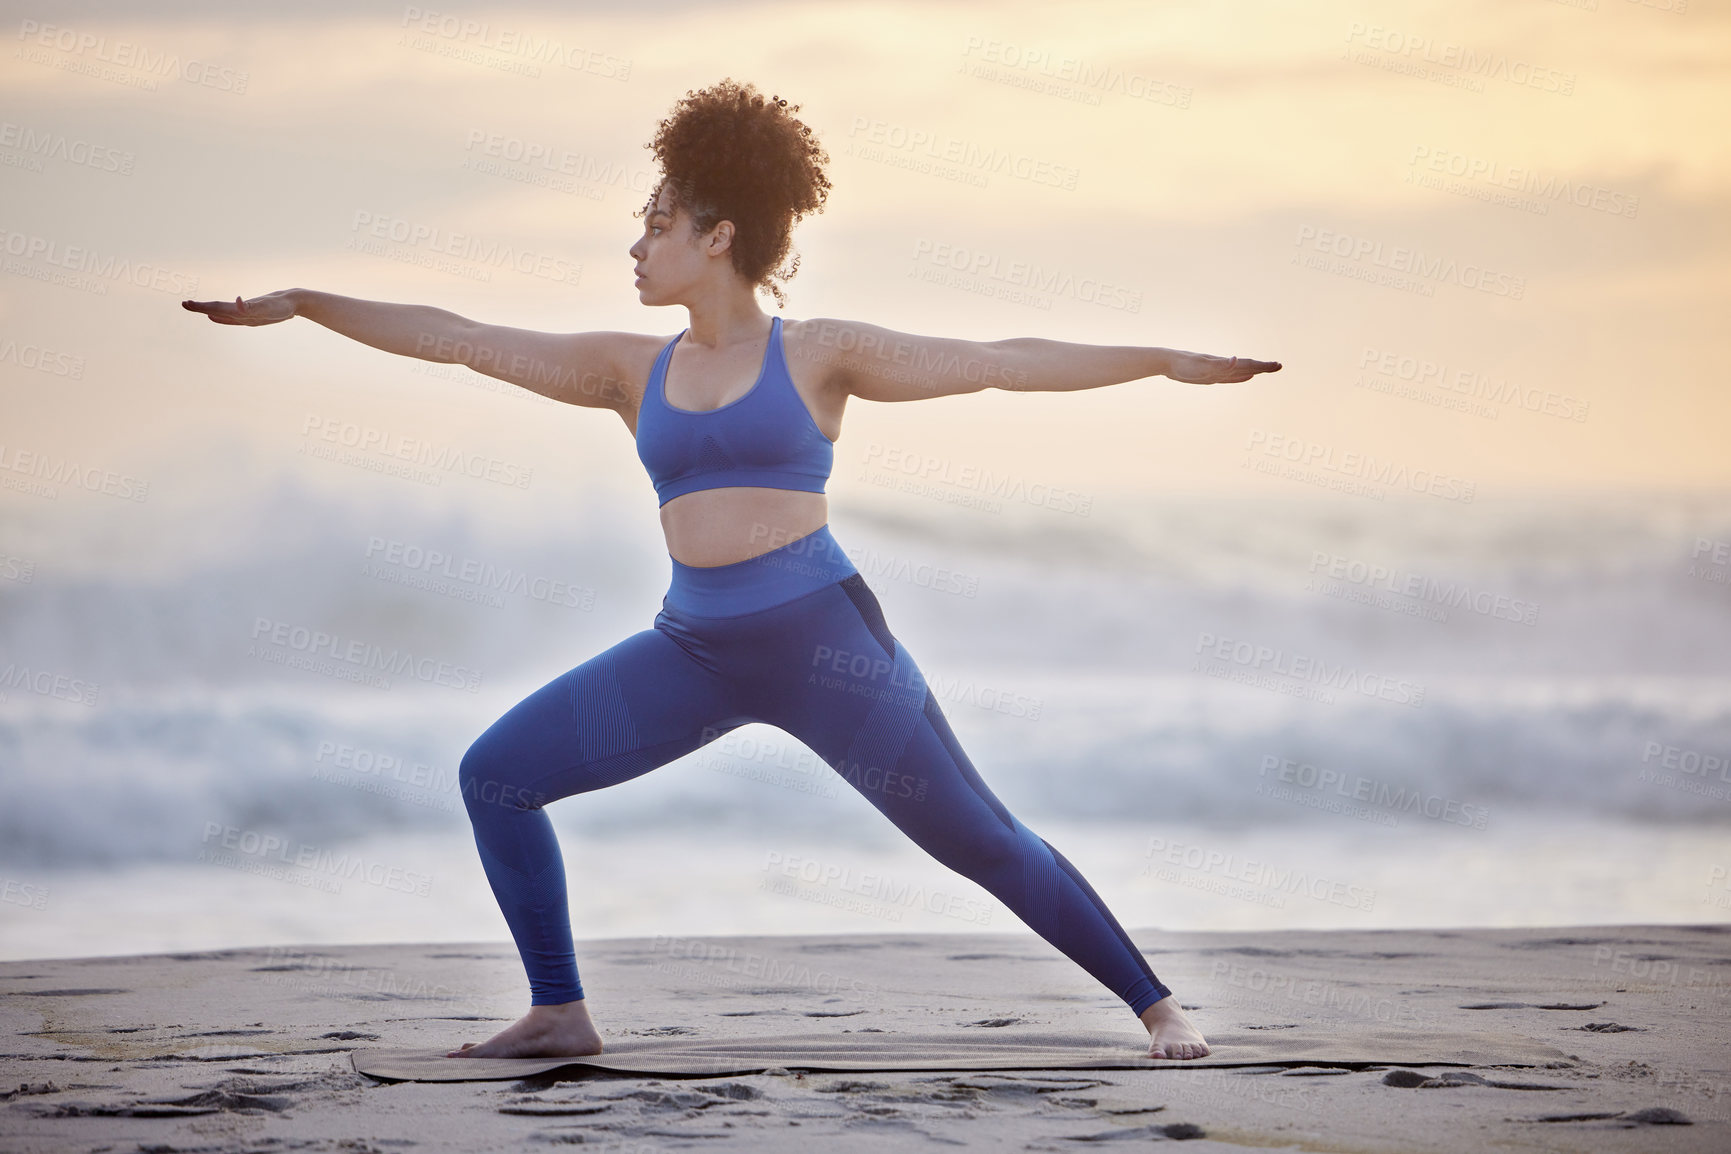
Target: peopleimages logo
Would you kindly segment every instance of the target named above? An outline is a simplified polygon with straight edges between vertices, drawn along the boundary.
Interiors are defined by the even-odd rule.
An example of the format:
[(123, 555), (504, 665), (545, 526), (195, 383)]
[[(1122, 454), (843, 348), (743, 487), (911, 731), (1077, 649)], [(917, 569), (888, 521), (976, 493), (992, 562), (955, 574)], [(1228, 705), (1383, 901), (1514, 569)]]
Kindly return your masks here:
[(1353, 883), (1327, 878), (1303, 868), (1244, 858), (1228, 851), (1152, 837), (1146, 853), (1152, 864), (1144, 870), (1145, 875), (1168, 881), (1180, 880), (1173, 870), (1180, 869), (1194, 871), (1200, 875), (1212, 875), (1220, 881), (1242, 883), (1269, 896), (1298, 895), (1370, 913), (1374, 906), (1377, 890)]
[(1080, 302), (1132, 313), (1140, 312), (1142, 293), (1092, 277), (1075, 275), (1063, 269), (1046, 267), (1026, 260), (1007, 259), (1000, 254), (966, 246), (918, 238), (913, 252), (914, 272), (921, 275), (921, 265), (929, 266), (925, 273), (955, 273), (966, 279), (955, 282), (958, 287), (978, 286), (982, 289), (1022, 290), (1040, 299), (1063, 297)]
[(1611, 215), (1633, 219), (1638, 211), (1639, 197), (1556, 174), (1540, 175), (1532, 166), (1508, 165), (1499, 160), (1467, 155), (1438, 147), (1415, 145), (1409, 159), (1408, 181), (1412, 182), (1416, 176), (1422, 184), (1424, 173), (1415, 171), (1421, 164), (1432, 173), (1445, 174), (1467, 183), (1483, 183), (1489, 190), (1504, 189), (1538, 198), (1533, 203), (1543, 214), (1552, 202), (1561, 202)]
[[(185, 297), (197, 292), (198, 278), (156, 265), (83, 246), (65, 244), (57, 239), (0, 226), (0, 249), (4, 254), (89, 278), (89, 285), (106, 295), (106, 282), (124, 282), (138, 287)], [(27, 274), (31, 266), (9, 262), (6, 271)]]
[(1428, 254), (1422, 250), (1401, 245), (1385, 246), (1383, 241), (1307, 225), (1301, 225), (1294, 243), (1300, 248), (1309, 247), (1317, 256), (1296, 252), (1293, 262), (1319, 270), (1433, 296), (1436, 282), (1455, 284), (1463, 288), (1518, 300), (1524, 298), (1525, 277), (1492, 269), (1473, 262), (1459, 263), (1451, 256)]
[(541, 141), (529, 140), (473, 127), (466, 134), (465, 151), (571, 178), (582, 183), (603, 186), (614, 186), (645, 194), (654, 187), (656, 176), (654, 171), (642, 167), (630, 168), (616, 161)]
[[(551, 64), (568, 69), (622, 82), (629, 81), (633, 61), (578, 44), (569, 44), (550, 36), (445, 12), (410, 5), (405, 7), (400, 27), (427, 37), (437, 37), (453, 47), (484, 50), (535, 64)], [(540, 71), (531, 65), (530, 75), (538, 76)]]
[[(1467, 581), (1447, 581), (1402, 570), (1396, 566), (1363, 561), (1314, 550), (1306, 589), (1398, 610), (1440, 621), (1448, 621), (1445, 608), (1460, 608), (1487, 617), (1533, 627), (1540, 609), (1536, 602), (1481, 588), (1475, 590)], [(1378, 594), (1380, 590), (1410, 600), (1406, 605), (1387, 603)], [(1356, 595), (1340, 583), (1359, 587), (1364, 593)]]
[[(1498, 52), (1431, 37), (1429, 33), (1395, 29), (1354, 21), (1349, 23), (1347, 56), (1353, 60), (1429, 79), (1446, 79), (1482, 92), (1484, 79), (1492, 79), (1566, 96), (1574, 94), (1576, 74), (1542, 66)], [(1353, 55), (1353, 48), (1360, 44), (1381, 56), (1362, 51)]]
[[(150, 78), (149, 88), (154, 90), (154, 78), (173, 79), (238, 95), (246, 94), (249, 77), (248, 72), (188, 58), (183, 60), (178, 53), (153, 50), (147, 46), (123, 40), (110, 41), (106, 35), (25, 19), (20, 21), (17, 39), (28, 46), (53, 49), (94, 64), (139, 70)], [(71, 68), (74, 72), (87, 69)]]
[[(432, 684), (478, 692), (482, 676), (481, 671), (429, 657), (419, 656), (399, 647), (386, 648), (370, 642), (296, 624), (258, 617), (253, 625), (248, 655), (324, 672), (323, 664), (335, 663), (331, 668), (345, 679), (362, 681), (389, 689), (379, 674), (404, 675)], [(292, 655), (300, 660), (284, 662), (283, 657)]]
[[(973, 897), (937, 889), (929, 889), (921, 884), (871, 871), (856, 871), (852, 868), (797, 855), (769, 850), (763, 869), (780, 877), (834, 891), (836, 895), (852, 895), (865, 900), (865, 907), (854, 910), (880, 916), (891, 913), (898, 922), (904, 909), (918, 909), (982, 925), (989, 924), (993, 911), (989, 905)], [(841, 904), (803, 893), (791, 884), (780, 887), (770, 884), (780, 879), (771, 876), (761, 888), (826, 904)], [(888, 909), (872, 909), (868, 903), (876, 903)]]
[(1731, 756), (1675, 746), (1656, 740), (1648, 740), (1644, 747), (1637, 781), (1664, 786), (1718, 801), (1731, 800)]
[(1483, 371), (1462, 367), (1451, 370), (1447, 363), (1415, 355), (1380, 349), (1366, 345), (1360, 353), (1358, 386), (1388, 390), (1366, 382), (1365, 369), (1374, 376), (1457, 396), (1464, 401), (1479, 401), (1519, 408), (1529, 412), (1577, 422), (1585, 421), (1590, 407), (1590, 401), (1535, 386), (1523, 386), (1506, 378), (1498, 379)]
[(725, 980), (718, 975), (705, 975), (703, 970), (713, 967), (738, 978), (750, 978), (752, 986), (796, 986), (826, 995), (857, 995), (868, 999), (877, 997), (881, 991), (856, 979), (823, 970), (813, 970), (805, 959), (786, 962), (774, 956), (702, 940), (677, 936), (655, 935), (652, 947), (653, 953), (665, 956), (653, 967), (660, 973), (675, 972), (710, 984), (733, 985), (740, 983)]
[(17, 879), (7, 878), (0, 880), (0, 901), (38, 910), (46, 910), (49, 900), (49, 891), (46, 887)]
[(0, 363), (11, 363), (19, 367), (71, 379), (83, 379), (85, 362), (83, 357), (46, 348), (40, 345), (19, 342), (11, 338), (0, 338)]
[[(149, 481), (80, 462), (69, 456), (56, 457), (53, 453), (26, 449), (0, 442), (0, 487), (31, 491), (49, 499), (57, 499), (59, 486), (84, 489), (120, 499), (141, 502), (149, 497)], [(8, 473), (19, 474), (41, 484), (14, 482)]]
[(500, 594), (510, 594), (565, 607), (593, 610), (596, 589), (541, 575), (535, 575), (471, 557), (459, 557), (444, 551), (375, 536), (369, 538), (362, 570), (363, 575), (478, 601), (498, 607), (504, 606)]
[(1258, 471), (1299, 480), (1314, 480), (1328, 487), (1363, 493), (1381, 500), (1386, 489), (1402, 489), (1447, 500), (1471, 503), (1476, 493), (1476, 482), (1431, 469), (1415, 468), (1364, 452), (1338, 449), (1331, 445), (1253, 427), (1249, 433), (1243, 465)]
[(1054, 55), (1051, 51), (970, 34), (961, 55), (977, 59), (972, 75), (1095, 105), (1100, 103), (1100, 92), (1112, 92), (1134, 99), (1188, 109), (1193, 93), (1189, 87), (1155, 79), (1138, 72), (1068, 56)]
[[(49, 697), (93, 707), (97, 704), (100, 686), (75, 675), (21, 665), (16, 662), (9, 662), (0, 669), (0, 690), (22, 690)], [(0, 691), (0, 700), (5, 700), (5, 693)]]
[[(422, 437), (414, 437), (338, 418), (309, 413), (303, 420), (301, 452), (314, 456), (333, 456), (340, 450), (375, 458), (378, 465), (394, 465), (401, 461), (409, 473), (426, 474), (436, 485), (446, 474), (455, 473), (512, 487), (529, 488), (534, 467), (469, 451)], [(334, 447), (325, 450), (318, 442)]]
[(955, 173), (984, 188), (992, 175), (1008, 176), (1066, 190), (1075, 190), (1080, 170), (1008, 148), (986, 146), (946, 134), (857, 115), (849, 127), (848, 154), (894, 164), (896, 160), (953, 167)]
[(352, 220), (350, 242), (367, 239), (392, 242), (410, 249), (423, 249), (431, 256), (449, 257), (489, 268), (508, 268), (522, 274), (572, 285), (580, 283), (583, 269), (581, 264), (555, 255), (517, 247), (497, 239), (448, 230), (435, 225), (356, 209)]
[[(1245, 676), (1228, 678), (1258, 685), (1267, 680), (1267, 687), (1306, 686), (1326, 690), (1341, 689), (1415, 708), (1423, 705), (1425, 687), (1420, 684), (1359, 669), (1343, 662), (1332, 665), (1325, 660), (1275, 647), (1222, 637), (1204, 631), (1199, 633), (1194, 651), (1198, 658), (1192, 670), (1219, 676), (1231, 670), (1229, 665), (1213, 666), (1209, 659), (1239, 666)], [(1285, 678), (1285, 682), (1273, 682), (1272, 677)]]
[[(1263, 755), (1259, 765), (1259, 777), (1321, 794), (1332, 792), (1339, 797), (1386, 809), (1392, 813), (1422, 816), (1431, 820), (1484, 830), (1488, 822), (1488, 810), (1484, 807), (1365, 777), (1273, 755)], [(1264, 787), (1259, 783), (1257, 793), (1264, 793)]]
[[(199, 859), (205, 863), (244, 869), (248, 872), (272, 873), (272, 869), (244, 868), (263, 866), (273, 868), (279, 880), (290, 880), (339, 893), (342, 880), (357, 880), (389, 890), (428, 897), (433, 876), (348, 852), (339, 853), (309, 843), (293, 842), (282, 836), (206, 821)], [(288, 870), (306, 870), (311, 880), (289, 874)]]
[(45, 158), (58, 160), (71, 165), (123, 175), (133, 175), (136, 154), (80, 138), (70, 138), (61, 133), (0, 119), (0, 148), (13, 150), (35, 162), (31, 170), (42, 171), (40, 161)]
[(1032, 481), (1010, 473), (995, 473), (992, 469), (943, 457), (874, 442), (869, 442), (864, 457), (865, 468), (889, 477), (898, 475), (921, 486), (946, 486), (956, 491), (968, 491), (982, 498), (1021, 502), (1034, 507), (1086, 516), (1091, 512), (1092, 495), (1048, 482)]

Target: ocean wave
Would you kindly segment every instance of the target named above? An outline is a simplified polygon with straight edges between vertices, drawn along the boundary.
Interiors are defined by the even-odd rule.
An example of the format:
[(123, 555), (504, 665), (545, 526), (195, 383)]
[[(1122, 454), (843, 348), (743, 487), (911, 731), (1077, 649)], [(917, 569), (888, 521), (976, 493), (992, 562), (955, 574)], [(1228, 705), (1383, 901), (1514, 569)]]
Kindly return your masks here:
[[(1731, 582), (1731, 502), (1688, 495), (1510, 500), (1445, 511), (1191, 498), (1097, 500), (1086, 518), (1042, 508), (981, 511), (838, 500), (832, 522), (985, 778), (1024, 819), (1180, 818), (1213, 822), (1472, 821), (1521, 808), (1670, 823), (1726, 820), (1731, 727)], [(224, 526), (217, 544), (172, 539), (124, 570), (74, 554), (50, 520), (12, 523), (0, 568), (0, 859), (59, 866), (191, 859), (210, 827), (258, 829), (325, 845), (390, 829), (467, 829), (453, 783), (462, 751), (496, 716), (540, 685), (652, 623), (669, 567), (653, 531), (613, 516), (606, 501), (583, 505), (558, 536), (410, 506), (358, 507), (285, 484), (252, 502), (257, 524)], [(840, 837), (885, 836), (855, 796), (789, 738), (766, 756), (773, 729), (754, 725), (757, 745), (710, 749), (630, 783), (552, 807), (558, 824), (596, 838), (658, 827), (823, 828)]]

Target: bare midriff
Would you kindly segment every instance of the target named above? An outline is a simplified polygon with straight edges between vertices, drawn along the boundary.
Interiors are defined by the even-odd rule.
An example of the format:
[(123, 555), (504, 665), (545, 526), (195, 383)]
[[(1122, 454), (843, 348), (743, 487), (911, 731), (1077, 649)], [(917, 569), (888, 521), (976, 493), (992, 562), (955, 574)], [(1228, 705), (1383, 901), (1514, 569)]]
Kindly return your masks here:
[(827, 521), (827, 497), (820, 493), (759, 487), (727, 487), (694, 491), (675, 498), (660, 508), (660, 517), (670, 556), (681, 563), (695, 567), (711, 567), (739, 562), (783, 546), (822, 527)]

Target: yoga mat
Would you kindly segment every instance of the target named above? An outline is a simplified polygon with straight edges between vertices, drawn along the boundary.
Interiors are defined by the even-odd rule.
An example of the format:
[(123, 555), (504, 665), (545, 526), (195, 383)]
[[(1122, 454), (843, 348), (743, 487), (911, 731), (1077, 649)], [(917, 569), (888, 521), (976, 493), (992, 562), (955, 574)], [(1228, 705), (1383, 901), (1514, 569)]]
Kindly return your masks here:
[(446, 1058), (443, 1053), (412, 1049), (358, 1049), (351, 1054), (357, 1072), (380, 1080), (436, 1082), (506, 1080), (569, 1069), (673, 1077), (707, 1077), (752, 1074), (774, 1069), (825, 1072), (1022, 1070), (1026, 1069), (1152, 1069), (1212, 1066), (1443, 1066), (1534, 1066), (1567, 1059), (1565, 1052), (1514, 1034), (1490, 1032), (1409, 1032), (1374, 1028), (1340, 1031), (1325, 1032), (1224, 1032), (1210, 1037), (1211, 1054), (1205, 1059), (1180, 1061), (1149, 1059), (1133, 1037), (1112, 1033), (1024, 1031), (896, 1033), (878, 1036), (792, 1035), (730, 1040), (650, 1039), (610, 1043), (602, 1054), (584, 1057), (498, 1059)]

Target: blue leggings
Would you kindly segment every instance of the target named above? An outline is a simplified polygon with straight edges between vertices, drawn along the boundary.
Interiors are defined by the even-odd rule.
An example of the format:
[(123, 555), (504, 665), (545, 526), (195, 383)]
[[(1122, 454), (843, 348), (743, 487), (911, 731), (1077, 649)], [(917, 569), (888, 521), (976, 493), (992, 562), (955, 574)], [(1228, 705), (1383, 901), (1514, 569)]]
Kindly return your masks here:
[(986, 786), (960, 746), (909, 652), (890, 633), (876, 598), (825, 527), (772, 551), (726, 566), (690, 567), (673, 560), (673, 581), (654, 623), (548, 683), (508, 711), (475, 741), (461, 761), (459, 781), (483, 866), (526, 968), (535, 1006), (583, 999), (575, 962), (563, 861), (545, 803), (633, 779), (751, 721), (777, 726), (808, 746), (936, 860), (983, 886), (1036, 932), (1109, 988), (1137, 1014), (1170, 993), (1076, 867), (1017, 820)]

